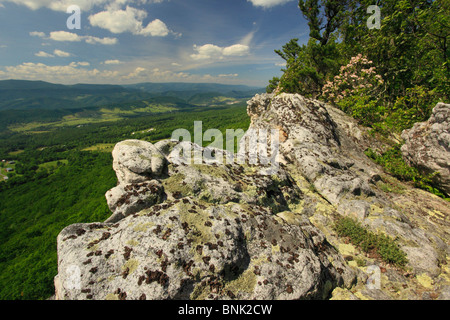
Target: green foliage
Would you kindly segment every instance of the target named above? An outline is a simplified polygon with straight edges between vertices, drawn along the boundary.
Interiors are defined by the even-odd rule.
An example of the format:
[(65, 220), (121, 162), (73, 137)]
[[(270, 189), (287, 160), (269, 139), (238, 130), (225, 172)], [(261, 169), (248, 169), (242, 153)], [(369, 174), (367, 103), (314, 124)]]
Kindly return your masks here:
[[(376, 3), (381, 11), (381, 29), (369, 29), (367, 24), (370, 14), (366, 11), (368, 6), (376, 4), (371, 0), (347, 0), (343, 1), (323, 0), (299, 0), (299, 7), (308, 24), (310, 31), (308, 44), (301, 45), (297, 43), (297, 39), (293, 39), (280, 50), (275, 50), (286, 62), (284, 73), (279, 79), (274, 77), (266, 91), (298, 93), (308, 97), (318, 98), (322, 93), (322, 98), (334, 104), (356, 118), (363, 124), (371, 127), (379, 133), (399, 132), (410, 127), (416, 122), (426, 120), (437, 102), (448, 102), (450, 89), (449, 39), (450, 35), (450, 2), (443, 0), (381, 0)], [(377, 86), (362, 72), (345, 72), (349, 61), (361, 55), (371, 61), (379, 79), (384, 81)], [(353, 79), (348, 78), (352, 74), (359, 78)]]
[[(81, 127), (73, 126), (55, 128), (48, 124), (42, 123), (45, 133), (18, 132), (4, 131), (0, 133), (0, 159), (11, 159), (10, 151), (24, 150), (13, 154), (19, 174), (12, 175), (8, 182), (0, 182), (0, 271), (0, 299), (47, 299), (54, 293), (53, 280), (57, 272), (56, 237), (62, 229), (71, 224), (104, 221), (111, 213), (108, 208), (104, 194), (118, 183), (113, 169), (111, 152), (81, 151), (94, 145), (113, 144), (126, 139), (141, 139), (153, 142), (169, 138), (175, 129), (184, 128), (190, 131), (193, 137), (193, 121), (203, 120), (203, 132), (211, 128), (220, 129), (225, 135), (226, 129), (240, 129), (247, 130), (250, 121), (247, 115), (245, 102), (234, 106), (218, 107), (186, 108), (176, 112), (128, 118), (113, 123), (107, 122), (95, 123)], [(148, 132), (149, 127), (156, 129)]]
[(383, 111), (383, 107), (378, 100), (372, 97), (364, 95), (353, 95), (344, 98), (337, 103), (336, 106), (357, 120), (361, 124), (365, 126), (372, 126), (382, 120)]
[(335, 71), (339, 68), (339, 63), (335, 60), (339, 55), (334, 37), (325, 46), (316, 40), (310, 39), (307, 45), (298, 46), (297, 39), (293, 39), (280, 50), (275, 50), (276, 53), (286, 61), (286, 68), (283, 75), (278, 82), (277, 78), (272, 79), (271, 84), (267, 91), (271, 92), (270, 89), (274, 87), (273, 83), (277, 83), (281, 91), (288, 93), (302, 93), (304, 96), (316, 98), (320, 95), (322, 87), (327, 77), (333, 75)]
[(0, 258), (0, 299), (42, 299), (47, 298), (55, 292), (52, 285), (53, 279), (57, 272), (56, 247), (56, 237), (63, 228), (71, 223), (101, 221), (107, 218), (110, 213), (104, 198), (104, 193), (116, 185), (116, 178), (111, 166), (112, 158), (110, 154), (74, 153), (70, 155), (69, 165), (61, 167), (52, 175), (14, 185), (0, 192), (0, 241), (1, 245)]
[(426, 90), (424, 86), (418, 86), (411, 88), (407, 88), (405, 96), (398, 97), (394, 103), (386, 120), (386, 124), (394, 131), (400, 132), (404, 130), (412, 127), (414, 123), (426, 121), (431, 115), (433, 108), (439, 100), (436, 96), (435, 92)]
[(400, 145), (396, 145), (381, 155), (378, 154), (371, 149), (369, 149), (365, 152), (367, 156), (383, 167), (391, 175), (402, 181), (411, 182), (417, 187), (432, 193), (445, 199), (448, 196), (433, 185), (433, 180), (434, 174), (426, 175), (421, 174), (417, 169), (406, 164), (401, 155)]
[(393, 239), (383, 234), (376, 234), (371, 232), (365, 228), (357, 221), (349, 217), (339, 217), (335, 225), (335, 229), (340, 237), (347, 237), (353, 245), (357, 246), (366, 253), (373, 252), (377, 253), (383, 261), (394, 264), (399, 267), (404, 267), (407, 262), (406, 254), (400, 249)]
[(266, 88), (266, 93), (271, 93), (275, 91), (278, 86), (280, 82), (280, 78), (276, 77), (275, 77), (270, 80), (269, 79), (269, 84)]

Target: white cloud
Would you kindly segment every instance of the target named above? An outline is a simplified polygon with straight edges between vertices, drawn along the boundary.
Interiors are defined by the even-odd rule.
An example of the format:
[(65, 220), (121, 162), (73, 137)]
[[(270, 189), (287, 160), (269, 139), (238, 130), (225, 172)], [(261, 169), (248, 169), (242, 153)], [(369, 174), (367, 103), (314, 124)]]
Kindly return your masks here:
[(163, 37), (168, 35), (170, 31), (169, 30), (165, 24), (165, 23), (158, 19), (155, 19), (139, 32), (139, 34), (146, 36), (150, 35), (153, 36), (158, 36)]
[(231, 46), (230, 46), (223, 49), (223, 55), (228, 56), (243, 56), (248, 54), (249, 52), (249, 47), (245, 45), (240, 44), (236, 44)]
[(54, 50), (54, 55), (58, 56), (59, 57), (67, 57), (71, 56), (71, 54), (67, 52), (57, 49)]
[(55, 56), (49, 53), (47, 53), (43, 51), (39, 51), (40, 52), (34, 54), (36, 55), (34, 56), (47, 58), (51, 57), (53, 57)]
[(0, 0), (0, 7), (2, 3), (11, 2), (16, 4), (25, 6), (32, 10), (36, 10), (45, 7), (55, 11), (60, 11), (65, 12), (70, 5), (78, 5), (82, 11), (86, 12), (96, 7), (102, 7), (119, 8), (125, 4), (130, 3), (138, 3), (142, 4), (153, 3), (159, 3), (165, 0), (75, 0), (10, 0)]
[(198, 52), (190, 57), (195, 60), (218, 59), (223, 59), (225, 55), (226, 57), (234, 56), (244, 56), (249, 54), (250, 50), (249, 46), (240, 44), (236, 44), (228, 47), (220, 47), (216, 45), (210, 44), (205, 45), (201, 46), (194, 45), (194, 50)]
[(68, 83), (91, 82), (95, 80), (99, 82), (103, 82), (118, 76), (117, 71), (100, 71), (96, 69), (77, 68), (87, 63), (79, 62), (73, 62), (68, 65), (63, 65), (51, 66), (41, 63), (33, 63), (27, 62), (16, 66), (9, 66), (5, 67), (5, 76), (17, 79), (35, 80), (39, 80), (62, 83)]
[(96, 26), (101, 28), (106, 29), (113, 33), (121, 33), (128, 32), (137, 33), (142, 26), (142, 21), (146, 16), (146, 11), (140, 10), (127, 6), (125, 10), (105, 11), (100, 12), (94, 15), (89, 16), (89, 20), (92, 26)]
[(117, 65), (123, 63), (119, 60), (116, 59), (112, 60), (107, 60), (103, 62), (104, 64), (109, 65)]
[(75, 68), (79, 66), (85, 67), (90, 66), (90, 63), (88, 62), (72, 62), (68, 65), (71, 67)]
[(67, 52), (57, 49), (56, 48), (52, 54), (42, 51), (37, 52), (39, 53), (35, 53), (35, 56), (40, 57), (47, 58), (56, 57), (54, 56), (63, 57), (67, 57), (71, 56), (71, 54)]
[(162, 37), (166, 36), (171, 32), (167, 27), (165, 23), (158, 19), (153, 20), (145, 28), (142, 21), (148, 16), (146, 11), (127, 6), (125, 10), (106, 10), (90, 16), (88, 18), (91, 25), (108, 30), (113, 33), (117, 34), (129, 32), (135, 35), (154, 36), (158, 36)]
[(194, 45), (194, 50), (198, 52), (196, 54), (192, 54), (191, 57), (195, 60), (201, 60), (215, 58), (220, 58), (220, 57), (223, 53), (223, 48), (220, 47), (212, 44), (206, 44), (202, 46), (200, 46)]
[(31, 36), (34, 36), (43, 38), (47, 35), (43, 32), (34, 31), (29, 33)]
[(85, 37), (81, 37), (85, 40), (86, 43), (91, 44), (95, 44), (112, 45), (117, 44), (118, 40), (117, 38), (109, 38), (111, 37), (100, 38), (92, 36), (83, 36)]
[(283, 4), (294, 0), (246, 0), (250, 2), (254, 5), (254, 6), (266, 8), (268, 8)]
[(141, 67), (137, 67), (134, 71), (130, 73), (126, 76), (124, 76), (125, 79), (129, 79), (138, 77), (139, 76), (145, 71), (146, 71), (146, 69)]
[(49, 38), (55, 41), (62, 41), (77, 42), (81, 41), (81, 37), (79, 36), (75, 33), (73, 33), (65, 31), (53, 31), (55, 32), (50, 32), (50, 34)]
[(219, 74), (218, 77), (237, 77), (240, 75), (238, 74)]
[[(100, 38), (93, 36), (80, 36), (75, 33), (64, 31), (55, 31), (51, 32), (48, 38), (55, 41), (66, 42), (64, 41), (71, 42), (77, 42), (84, 41), (89, 44), (94, 44), (113, 45), (118, 42), (118, 38), (109, 38), (111, 37)], [(37, 32), (31, 32), (36, 36), (42, 37), (42, 38), (46, 37), (45, 33)]]

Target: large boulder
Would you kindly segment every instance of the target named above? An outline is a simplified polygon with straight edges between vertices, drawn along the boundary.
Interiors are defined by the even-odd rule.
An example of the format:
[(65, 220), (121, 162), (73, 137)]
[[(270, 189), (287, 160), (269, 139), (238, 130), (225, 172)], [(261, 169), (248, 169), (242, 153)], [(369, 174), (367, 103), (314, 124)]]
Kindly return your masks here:
[(436, 173), (432, 181), (450, 196), (450, 104), (438, 103), (433, 109), (432, 114), (428, 121), (417, 123), (409, 130), (403, 130), (401, 137), (406, 141), (401, 149), (404, 160), (409, 164), (417, 168), (424, 174), (431, 174)]
[[(227, 205), (212, 205), (189, 197), (153, 207), (121, 220), (116, 224), (76, 224), (65, 228), (58, 237), (58, 253), (59, 257), (57, 299), (224, 299), (322, 299), (328, 297), (334, 287), (346, 285), (350, 287), (356, 276), (335, 249), (328, 243), (321, 232), (302, 216), (291, 213), (274, 215), (267, 208), (235, 204)], [(73, 269), (79, 270), (79, 287), (73, 285)]]
[(145, 181), (151, 177), (158, 177), (162, 175), (167, 161), (165, 157), (158, 148), (149, 142), (137, 140), (128, 140), (117, 143), (112, 153), (114, 159), (113, 164), (113, 168), (116, 172), (120, 184), (124, 184), (137, 183)]
[[(248, 102), (248, 113), (252, 120), (250, 129), (279, 130), (279, 153), (275, 159), (280, 162), (274, 171), (267, 171), (264, 165), (237, 162), (228, 163), (216, 161), (213, 156), (227, 158), (232, 154), (212, 148), (204, 148), (187, 141), (164, 140), (154, 144), (136, 140), (127, 140), (116, 145), (113, 154), (113, 164), (119, 184), (105, 194), (112, 215), (104, 222), (67, 226), (58, 237), (58, 274), (55, 279), (56, 299), (314, 299), (350, 297), (354, 299), (417, 299), (446, 296), (450, 285), (450, 270), (447, 266), (450, 261), (450, 204), (429, 193), (411, 187), (386, 174), (363, 153), (366, 149), (376, 143), (366, 130), (342, 112), (328, 105), (296, 95), (263, 95), (256, 96)], [(408, 262), (404, 268), (382, 261), (375, 251), (366, 253), (337, 234), (334, 226), (341, 216), (353, 217), (370, 232), (389, 236), (406, 255)], [(379, 270), (379, 289), (367, 285), (374, 268)], [(249, 129), (243, 139), (237, 159), (246, 152), (245, 145), (253, 135)], [(189, 152), (203, 154), (202, 163), (196, 163)]]

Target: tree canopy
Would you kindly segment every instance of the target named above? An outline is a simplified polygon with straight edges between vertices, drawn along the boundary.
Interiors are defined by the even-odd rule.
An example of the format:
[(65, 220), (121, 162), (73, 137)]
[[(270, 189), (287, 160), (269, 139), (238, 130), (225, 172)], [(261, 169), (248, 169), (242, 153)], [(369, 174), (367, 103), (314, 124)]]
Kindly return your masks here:
[[(299, 0), (299, 11), (307, 21), (309, 28), (309, 41), (301, 46), (295, 38), (275, 52), (287, 62), (282, 77), (272, 79), (267, 88), (268, 92), (276, 92), (299, 93), (305, 96), (324, 100), (339, 107), (367, 125), (379, 130), (387, 129), (397, 131), (410, 127), (416, 121), (422, 121), (428, 118), (436, 102), (449, 100), (449, 67), (450, 2), (443, 0), (380, 0), (375, 2), (371, 0)], [(356, 90), (345, 96), (340, 92), (342, 99), (330, 99), (330, 95), (325, 92), (338, 80), (349, 76), (345, 67), (358, 55), (368, 60), (383, 82), (381, 90)], [(373, 14), (368, 8), (375, 5), (380, 11), (380, 28), (369, 28), (368, 21)], [(354, 76), (363, 79), (367, 76), (363, 68)], [(371, 122), (366, 121), (369, 113)]]

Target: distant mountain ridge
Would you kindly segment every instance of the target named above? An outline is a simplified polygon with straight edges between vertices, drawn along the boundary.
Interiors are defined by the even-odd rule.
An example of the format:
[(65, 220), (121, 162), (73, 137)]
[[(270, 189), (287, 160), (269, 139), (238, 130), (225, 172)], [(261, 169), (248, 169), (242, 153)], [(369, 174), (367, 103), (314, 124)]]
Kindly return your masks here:
[(125, 85), (122, 87), (136, 89), (152, 93), (161, 93), (175, 91), (182, 91), (209, 92), (217, 92), (223, 94), (227, 94), (233, 92), (241, 92), (258, 91), (263, 90), (258, 87), (254, 87), (243, 85), (232, 85), (212, 83), (181, 83), (177, 82), (161, 83), (157, 83), (148, 82), (144, 83), (141, 83), (129, 85)]
[(43, 81), (15, 80), (0, 80), (0, 110), (61, 109), (81, 108), (101, 106), (115, 103), (119, 103), (153, 98), (159, 96), (177, 97), (187, 101), (192, 97), (199, 94), (211, 93), (236, 98), (249, 98), (256, 93), (262, 92), (263, 89), (240, 85), (230, 85), (207, 83), (142, 83), (129, 85), (83, 84), (67, 85), (50, 83)]

